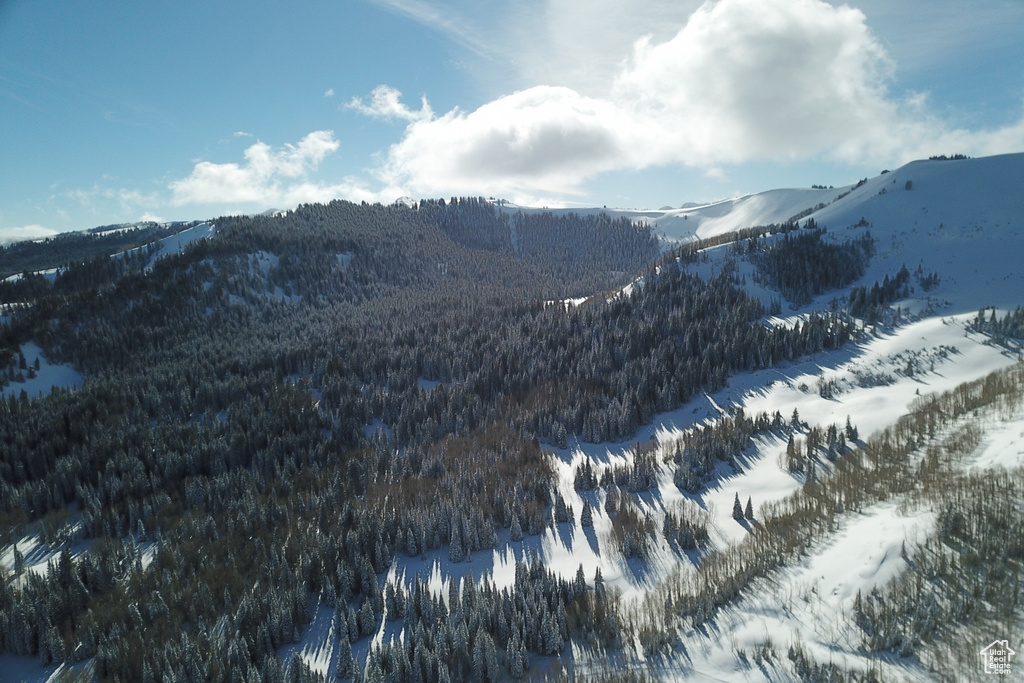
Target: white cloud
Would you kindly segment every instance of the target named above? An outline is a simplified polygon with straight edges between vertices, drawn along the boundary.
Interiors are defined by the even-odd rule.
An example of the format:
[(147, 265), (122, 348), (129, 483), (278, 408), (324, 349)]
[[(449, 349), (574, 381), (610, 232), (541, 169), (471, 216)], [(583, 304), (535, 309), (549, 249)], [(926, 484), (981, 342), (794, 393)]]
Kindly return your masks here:
[(831, 150), (851, 140), (864, 141), (878, 137), (876, 130), (899, 122), (898, 104), (887, 98), (886, 84), (891, 67), (884, 51), (867, 28), (863, 13), (848, 7), (834, 7), (819, 0), (725, 0), (700, 7), (674, 39), (655, 45), (645, 38), (637, 42), (633, 59), (613, 84), (613, 98), (642, 113), (661, 142), (651, 146), (659, 155), (651, 161), (678, 161), (698, 165), (745, 162), (752, 159), (797, 157)]
[(630, 123), (622, 119), (621, 111), (606, 101), (584, 97), (567, 88), (540, 86), (496, 100), (468, 114), (455, 109), (442, 117), (410, 123), (402, 141), (391, 148), (386, 164), (380, 174), (383, 180), (395, 186), (409, 186), (418, 193), (432, 195), (453, 191), (473, 191), (487, 193), (510, 189), (573, 192), (581, 179), (591, 174), (616, 167), (624, 155), (616, 128)]
[(368, 104), (356, 99), (349, 106), (367, 115), (409, 122), (402, 140), (391, 147), (377, 174), (382, 180), (413, 195), (463, 194), (540, 195), (577, 192), (586, 178), (612, 169), (634, 169), (678, 163), (722, 175), (722, 166), (753, 161), (829, 157), (843, 162), (893, 164), (947, 150), (975, 154), (1024, 148), (1024, 122), (993, 131), (954, 130), (926, 110), (927, 98), (914, 93), (898, 99), (888, 91), (893, 65), (859, 10), (815, 0), (721, 0), (703, 4), (671, 39), (659, 41), (647, 36), (634, 43), (632, 58), (622, 63), (601, 96), (587, 96), (567, 87), (537, 86), (498, 98), (468, 113), (457, 109), (435, 118), (425, 98), (418, 112), (402, 104), (398, 90), (380, 85)]
[(0, 245), (22, 241), (42, 239), (56, 235), (58, 231), (36, 224), (20, 226), (4, 228), (0, 228)]
[(111, 205), (116, 205), (122, 215), (131, 215), (136, 213), (141, 205), (152, 205), (161, 202), (160, 198), (155, 193), (144, 193), (134, 189), (109, 187), (97, 184), (88, 189), (78, 188), (51, 196), (51, 201), (58, 198), (64, 198), (72, 200), (82, 208), (94, 213), (98, 213), (108, 218)]
[(334, 97), (335, 93), (335, 92), (333, 88), (328, 88), (324, 93), (324, 97), (326, 98), (330, 98)]
[(480, 24), (467, 18), (474, 10), (486, 6), (486, 3), (463, 3), (462, 7), (454, 6), (450, 3), (427, 2), (423, 0), (369, 0), (375, 4), (395, 13), (408, 17), (430, 28), (445, 34), (467, 49), (485, 58), (494, 54), (495, 50), (480, 30)]
[(514, 3), (513, 15), (499, 24), (489, 38), (500, 47), (507, 61), (515, 64), (518, 72), (512, 76), (521, 87), (541, 83), (565, 85), (585, 94), (599, 96), (606, 94), (610, 82), (621, 69), (623, 62), (630, 56), (637, 37), (650, 34), (655, 41), (666, 41), (678, 32), (691, 12), (700, 5), (699, 0), (646, 0), (639, 2), (624, 0), (535, 0)]
[(369, 103), (365, 103), (361, 98), (355, 97), (345, 106), (368, 116), (388, 120), (398, 119), (410, 122), (429, 120), (433, 118), (433, 113), (425, 97), (421, 98), (421, 107), (419, 111), (414, 111), (400, 101), (401, 97), (401, 92), (394, 88), (381, 84), (372, 91)]
[(338, 149), (339, 144), (331, 131), (314, 131), (303, 138), (297, 145), (287, 144), (276, 150), (261, 141), (255, 143), (244, 151), (245, 163), (216, 163), (205, 161), (197, 162), (189, 176), (168, 184), (172, 194), (172, 203), (176, 205), (193, 204), (254, 203), (268, 205), (285, 202), (293, 204), (309, 201), (326, 201), (337, 196), (335, 188), (306, 181), (306, 177), (317, 168), (324, 158)]
[(142, 222), (147, 222), (162, 223), (166, 222), (162, 217), (155, 214), (147, 211), (138, 219)]

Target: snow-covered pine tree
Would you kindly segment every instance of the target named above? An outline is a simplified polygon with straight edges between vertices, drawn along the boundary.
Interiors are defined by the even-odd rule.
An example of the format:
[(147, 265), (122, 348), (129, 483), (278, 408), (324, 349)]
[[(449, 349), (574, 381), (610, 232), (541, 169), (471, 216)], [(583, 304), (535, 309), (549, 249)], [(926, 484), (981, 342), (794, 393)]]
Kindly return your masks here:
[(581, 525), (585, 528), (593, 527), (593, 516), (592, 507), (589, 501), (585, 499), (584, 502), (581, 514)]
[(352, 678), (356, 668), (356, 664), (352, 654), (351, 645), (347, 637), (342, 637), (339, 642), (338, 654), (337, 678), (342, 679)]
[(514, 513), (512, 519), (510, 530), (510, 540), (514, 542), (522, 541), (523, 537), (523, 531), (517, 514)]
[(453, 563), (460, 563), (464, 561), (465, 557), (465, 551), (463, 545), (461, 530), (461, 525), (457, 520), (453, 520), (449, 551), (449, 560)]

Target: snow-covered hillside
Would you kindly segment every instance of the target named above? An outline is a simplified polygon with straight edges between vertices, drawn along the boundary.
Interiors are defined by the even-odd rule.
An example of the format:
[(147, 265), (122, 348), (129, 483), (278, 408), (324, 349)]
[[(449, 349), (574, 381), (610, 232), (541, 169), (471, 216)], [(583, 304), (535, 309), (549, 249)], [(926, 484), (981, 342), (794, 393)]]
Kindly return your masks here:
[[(834, 350), (804, 356), (778, 355), (759, 370), (731, 375), (722, 389), (694, 396), (671, 411), (643, 415), (644, 425), (620, 442), (589, 443), (575, 433), (554, 445), (533, 440), (536, 457), (555, 472), (549, 522), (522, 536), (519, 519), (467, 557), (410, 536), (383, 568), (358, 569), (367, 584), (356, 627), (329, 590), (295, 593), (313, 616), (274, 646), (283, 661), (293, 657), (332, 680), (350, 649), (360, 665), (390, 641), (410, 638), (393, 614), (368, 609), (374, 588), (410, 595), (419, 578), (427, 590), (449, 602), (462, 581), (509, 590), (516, 585), (516, 563), (538, 558), (558, 576), (596, 590), (598, 576), (624, 626), (609, 652), (578, 639), (530, 657), (528, 675), (539, 677), (562, 666), (575, 678), (606, 666), (631, 667), (656, 680), (761, 681), (815, 680), (846, 673), (892, 681), (965, 680), (983, 677), (976, 653), (995, 638), (1020, 651), (1024, 626), (1019, 609), (998, 623), (945, 624), (940, 641), (871, 646), (861, 601), (882, 606), (893, 583), (915, 576), (922, 553), (947, 554), (962, 565), (955, 543), (937, 541), (953, 527), (942, 491), (924, 489), (929, 477), (951, 481), (1000, 473), (1024, 491), (1024, 405), (1021, 339), (988, 337), (975, 323), (979, 308), (996, 306), (1001, 314), (1024, 304), (1024, 154), (977, 159), (919, 161), (846, 188), (774, 190), (704, 206), (645, 212), (587, 209), (649, 221), (670, 240), (683, 242), (796, 219), (826, 229), (823, 240), (841, 243), (871, 232), (875, 249), (863, 273), (843, 286), (797, 302), (786, 301), (755, 265), (757, 255), (786, 240), (780, 233), (745, 244), (711, 246), (680, 266), (707, 278), (729, 266), (747, 291), (776, 309), (754, 324), (793, 328), (819, 312), (847, 308), (852, 287), (869, 287), (905, 267), (915, 275), (890, 308), (850, 326), (852, 341)], [(891, 471), (870, 447), (910, 411), (992, 373), (1004, 373), (1019, 392), (958, 412), (937, 410), (901, 437), (909, 446)], [(682, 477), (692, 433), (769, 415), (741, 441), (715, 436), (720, 449), (695, 483)], [(812, 509), (800, 522), (807, 533), (788, 551), (758, 565), (750, 549), (780, 528), (773, 523), (808, 500)], [(39, 574), (60, 549), (30, 536), (0, 548), (0, 569), (11, 572), (18, 563)], [(40, 384), (90, 387), (70, 369), (41, 359), (35, 377), (4, 392), (36, 394)], [(243, 280), (266, 290), (283, 256), (256, 250), (240, 258)], [(0, 656), (0, 675), (46, 681), (57, 665), (44, 671), (31, 659)], [(216, 231), (205, 222), (161, 242), (148, 264)], [(682, 520), (707, 532), (701, 542), (685, 548), (666, 531)], [(421, 398), (447, 391), (452, 381), (420, 376), (415, 383)], [(860, 475), (899, 472), (862, 488), (857, 476), (848, 477), (849, 489), (827, 488), (850, 470)], [(659, 297), (650, 271), (624, 291)], [(160, 541), (136, 549), (140, 570), (163, 551)], [(363, 433), (393, 434), (385, 416), (375, 416)], [(40, 347), (25, 343), (20, 349), (32, 365)], [(664, 365), (651, 365), (651, 374), (681, 373)], [(944, 605), (941, 595), (929, 605), (931, 619)], [(357, 251), (336, 256), (343, 271)], [(941, 589), (942, 578), (930, 575), (926, 589)], [(716, 580), (731, 584), (732, 593), (717, 592)], [(396, 480), (381, 485), (389, 497), (395, 494)], [(310, 390), (319, 402), (328, 394), (317, 387)], [(824, 666), (811, 676), (799, 666)], [(733, 505), (750, 500), (749, 514)], [(651, 337), (671, 338), (658, 327)], [(278, 285), (271, 299), (286, 298)], [(817, 234), (800, 228), (789, 236)], [(229, 429), (235, 416), (215, 426)], [(625, 381), (615, 391), (634, 390)]]
[[(657, 232), (678, 241), (716, 236), (744, 228), (780, 223), (823, 202), (827, 205), (802, 217), (802, 226), (811, 220), (828, 231), (831, 238), (838, 241), (856, 238), (869, 231), (876, 241), (876, 252), (863, 276), (851, 285), (869, 286), (895, 274), (902, 267), (938, 275), (940, 284), (926, 292), (915, 286), (911, 298), (898, 303), (914, 312), (955, 313), (977, 312), (982, 306), (1008, 310), (1024, 304), (1024, 273), (1019, 256), (1024, 253), (1024, 153), (972, 159), (917, 161), (870, 179), (858, 186), (824, 190), (773, 190), (706, 206), (659, 212), (623, 214), (655, 223)], [(751, 281), (752, 267), (740, 262), (741, 275), (748, 276), (748, 291), (765, 302), (776, 295)], [(707, 252), (710, 259), (699, 271), (708, 275), (721, 263), (728, 250), (724, 248)], [(801, 310), (819, 309), (844, 292), (829, 291)]]
[(937, 272), (942, 284), (931, 294), (936, 303), (953, 312), (977, 311), (981, 307), (1013, 308), (1024, 303), (1024, 270), (1021, 266), (1021, 256), (1024, 252), (1024, 153), (974, 159), (917, 161), (872, 179), (843, 198), (811, 215), (817, 223), (843, 238), (866, 229), (852, 226), (865, 222), (878, 243), (878, 252), (864, 278), (869, 284), (893, 273), (904, 263), (913, 271), (919, 264), (927, 272)]
[(656, 233), (670, 243), (691, 241), (696, 238), (704, 239), (732, 232), (751, 226), (784, 223), (800, 215), (806, 215), (817, 206), (830, 203), (850, 187), (829, 189), (776, 189), (705, 204), (654, 210), (639, 210), (612, 208), (539, 209), (507, 205), (502, 209), (507, 212), (525, 211), (529, 212), (546, 211), (556, 214), (576, 213), (584, 215), (605, 213), (613, 217), (623, 217), (653, 225)]
[[(574, 490), (575, 470), (586, 460), (605, 468), (633, 463), (639, 443), (666, 449), (687, 429), (709, 423), (740, 408), (749, 416), (763, 411), (797, 414), (811, 427), (840, 426), (849, 418), (866, 437), (893, 424), (919, 396), (946, 391), (1018, 362), (1020, 356), (966, 329), (979, 308), (994, 305), (1006, 311), (1024, 303), (1024, 271), (1018, 266), (1024, 243), (1024, 154), (981, 159), (919, 161), (868, 180), (856, 188), (774, 190), (703, 206), (640, 212), (603, 209), (572, 210), (647, 220), (672, 242), (713, 237), (748, 227), (811, 218), (837, 241), (872, 231), (877, 251), (863, 276), (850, 285), (870, 286), (906, 266), (939, 275), (939, 286), (893, 303), (912, 315), (843, 349), (775, 368), (731, 378), (729, 388), (658, 416), (626, 443), (589, 444), (578, 441), (551, 455), (559, 474), (558, 492), (577, 516), (537, 537), (513, 543), (504, 533), (494, 553), (475, 557), (471, 565), (451, 565), (442, 551), (419, 560), (400, 560), (390, 577), (426, 578), (442, 594), (467, 571), (503, 586), (511, 584), (514, 562), (535, 554), (569, 580), (580, 566), (589, 578), (599, 570), (606, 584), (621, 593), (626, 604), (639, 605), (672, 576), (696, 571), (695, 563), (659, 539), (646, 563), (623, 557), (611, 539), (613, 523), (604, 508), (606, 494)], [(808, 550), (805, 560), (752, 587), (707, 625), (675, 633), (674, 654), (656, 659), (659, 677), (725, 681), (791, 680), (794, 674), (777, 656), (794, 643), (812, 658), (862, 672), (871, 667), (896, 680), (928, 680), (928, 671), (913, 660), (877, 661), (860, 650), (859, 636), (849, 617), (856, 594), (879, 590), (908, 569), (906, 553), (936, 528), (933, 512), (905, 506), (896, 498), (843, 518), (833, 535)], [(723, 552), (743, 541), (753, 528), (732, 519), (733, 496), (753, 499), (755, 515), (802, 489), (803, 479), (782, 467), (787, 442), (777, 436), (758, 436), (735, 470), (723, 466), (717, 479), (696, 495), (681, 493), (665, 470), (656, 489), (639, 497), (639, 505), (659, 529), (667, 511), (687, 508), (708, 521), (711, 547)], [(965, 463), (974, 467), (1021, 466), (1020, 434), (1024, 412), (1005, 414), (1005, 420)], [(319, 672), (332, 673), (332, 638), (327, 629), (311, 629), (308, 639), (294, 650)], [(715, 271), (730, 254), (725, 246), (708, 250), (706, 260), (692, 267), (706, 275)], [(764, 299), (779, 294), (752, 282), (753, 266), (743, 261), (738, 266), (752, 293)], [(796, 310), (797, 317), (822, 308), (845, 291), (830, 291)], [(578, 514), (588, 500), (594, 511), (593, 527), (584, 527)], [(377, 639), (389, 637), (383, 624)]]
[(209, 238), (215, 234), (216, 228), (212, 223), (203, 222), (163, 239), (159, 240), (157, 244), (157, 250), (153, 253), (147, 266), (151, 270), (157, 259), (179, 253), (189, 244), (197, 240)]
[[(587, 578), (599, 571), (606, 585), (619, 592), (629, 609), (637, 609), (681, 577), (697, 574), (700, 557), (677, 552), (658, 536), (645, 563), (625, 557), (612, 539), (613, 520), (605, 508), (607, 493), (575, 490), (574, 477), (584, 461), (603, 469), (634, 464), (640, 448), (668, 452), (681, 433), (742, 409), (746, 415), (777, 412), (823, 430), (852, 421), (864, 439), (892, 425), (921, 397), (948, 391), (1021, 361), (1013, 341), (1003, 347), (968, 329), (978, 308), (995, 305), (1006, 311), (1024, 303), (1024, 271), (1018, 266), (1024, 240), (1024, 154), (973, 160), (916, 162), (853, 187), (834, 190), (776, 190), (708, 206), (630, 215), (651, 220), (673, 238), (709, 237), (751, 226), (782, 222), (821, 202), (829, 205), (809, 215), (837, 241), (871, 231), (878, 249), (865, 274), (851, 285), (869, 285), (905, 266), (938, 274), (940, 285), (893, 303), (907, 313), (843, 349), (730, 379), (729, 387), (657, 416), (626, 442), (594, 444), (574, 440), (567, 449), (550, 451), (558, 473), (557, 492), (576, 513), (575, 518), (546, 531), (541, 537), (512, 542), (505, 533), (493, 553), (475, 557), (471, 565), (451, 565), (442, 551), (419, 560), (400, 559), (390, 577), (422, 575), (441, 594), (467, 570), (500, 586), (511, 585), (514, 562), (536, 554), (568, 580), (582, 567)], [(798, 679), (785, 655), (791, 646), (817, 662), (856, 672), (875, 671), (887, 680), (930, 681), (936, 662), (974, 663), (955, 658), (949, 645), (914, 658), (868, 654), (852, 616), (857, 595), (880, 591), (911, 568), (910, 556), (936, 529), (936, 513), (907, 496), (897, 496), (840, 516), (834, 530), (807, 548), (803, 559), (754, 584), (705, 623), (668, 634), (670, 654), (630, 662), (663, 680), (765, 681)], [(723, 464), (716, 479), (696, 495), (679, 491), (666, 467), (656, 487), (636, 497), (640, 511), (660, 530), (667, 512), (684, 510), (709, 522), (710, 548), (724, 553), (744, 542), (767, 510), (804, 488), (805, 477), (785, 469), (786, 439), (776, 434), (758, 435), (734, 468)], [(1021, 467), (1024, 412), (1018, 406), (986, 420), (985, 435), (977, 449), (962, 461), (961, 468)], [(312, 628), (309, 639), (295, 650), (319, 671), (332, 672), (331, 635)], [(728, 246), (707, 251), (707, 260), (691, 267), (708, 274), (730, 257)], [(754, 523), (736, 522), (732, 513), (734, 497), (753, 499)], [(788, 324), (844, 294), (833, 290), (798, 308)], [(584, 526), (579, 513), (588, 502), (593, 510), (593, 526)], [(955, 678), (976, 674), (967, 668), (949, 673)], [(758, 295), (770, 293), (763, 285), (747, 284)], [(752, 265), (740, 263), (740, 274), (752, 276)], [(589, 667), (577, 648), (575, 666)], [(389, 637), (383, 624), (377, 638)], [(830, 476), (825, 463), (818, 476)]]
[(620, 209), (559, 209), (552, 212), (600, 213), (645, 221), (670, 243), (714, 237), (752, 226), (783, 223), (797, 216), (810, 217), (841, 240), (869, 229), (878, 241), (878, 252), (862, 281), (868, 285), (896, 272), (902, 265), (940, 274), (941, 286), (930, 296), (934, 307), (961, 313), (984, 306), (1011, 308), (1021, 304), (1020, 294), (1024, 289), (1024, 269), (1019, 267), (1019, 255), (1024, 253), (1024, 153), (971, 159), (916, 161), (857, 185), (828, 189), (776, 189), (704, 205), (673, 209), (637, 211)]

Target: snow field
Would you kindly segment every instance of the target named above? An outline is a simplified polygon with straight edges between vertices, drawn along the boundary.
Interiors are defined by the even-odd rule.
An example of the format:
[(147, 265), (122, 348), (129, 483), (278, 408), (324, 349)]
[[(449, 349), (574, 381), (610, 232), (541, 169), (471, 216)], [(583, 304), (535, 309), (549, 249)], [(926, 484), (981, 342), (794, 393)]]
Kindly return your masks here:
[(43, 354), (42, 349), (33, 342), (27, 342), (20, 347), (22, 353), (25, 357), (30, 368), (38, 357), (40, 365), (34, 378), (28, 378), (28, 372), (23, 372), (27, 380), (23, 383), (14, 381), (4, 387), (0, 388), (0, 396), (19, 396), (23, 389), (31, 397), (48, 394), (53, 387), (76, 388), (80, 387), (84, 380), (83, 376), (70, 365), (50, 363)]
[(189, 244), (195, 241), (211, 237), (215, 234), (216, 228), (214, 224), (208, 222), (204, 222), (158, 241), (159, 247), (152, 255), (146, 269), (151, 270), (158, 258), (179, 253)]
[[(934, 528), (935, 516), (925, 511), (906, 515), (893, 502), (842, 519), (837, 532), (810, 552), (801, 564), (779, 570), (716, 615), (713, 628), (707, 626), (680, 634), (682, 655), (667, 658), (669, 670), (711, 680), (772, 680), (775, 675), (789, 676), (789, 669), (751, 662), (755, 652), (764, 652), (767, 639), (782, 657), (791, 643), (799, 643), (816, 660), (859, 671), (882, 665), (857, 651), (860, 635), (849, 619), (856, 594), (886, 585), (908, 566), (901, 551), (909, 551)], [(699, 397), (676, 411), (656, 417), (652, 430), (661, 444), (669, 444), (687, 425), (702, 423), (711, 412), (725, 406), (741, 406), (748, 416), (778, 410), (787, 421), (795, 408), (804, 422), (822, 427), (835, 423), (841, 430), (848, 414), (863, 438), (894, 423), (918, 395), (945, 391), (1017, 362), (1016, 356), (985, 342), (985, 337), (964, 332), (969, 315), (921, 320), (864, 341), (852, 350), (824, 354), (796, 364), (737, 378), (736, 385), (713, 396)], [(760, 504), (783, 500), (803, 484), (779, 465), (787, 442), (772, 434), (757, 436), (736, 473), (724, 464), (718, 477), (696, 496), (681, 494), (664, 471), (658, 491), (640, 495), (641, 504), (654, 518), (658, 530), (665, 510), (679, 501), (696, 506), (709, 517), (712, 547), (722, 550), (743, 540), (747, 528), (731, 518), (734, 496), (753, 499), (756, 519)], [(659, 536), (653, 556), (639, 576), (620, 558), (610, 557), (603, 544), (597, 548), (562, 545), (544, 559), (567, 577), (579, 564), (601, 566), (606, 583), (619, 589), (625, 602), (638, 602), (671, 572), (692, 572), (695, 566), (671, 551)], [(1024, 421), (1019, 418), (987, 432), (984, 443), (973, 461), (977, 466), (1012, 465), (1024, 461)], [(583, 499), (572, 490), (573, 473), (587, 451), (601, 462), (601, 447), (583, 446), (570, 459), (558, 458), (560, 494), (578, 511)], [(605, 462), (626, 462), (632, 455), (628, 448), (612, 449), (604, 446)], [(599, 540), (610, 523), (602, 508), (594, 505), (594, 525)], [(816, 389), (819, 376), (833, 380), (838, 388), (830, 398), (823, 398)], [(891, 383), (871, 385), (860, 380), (867, 370)], [(916, 359), (921, 369), (911, 374), (903, 372), (909, 359)], [(909, 678), (921, 679), (916, 670)]]

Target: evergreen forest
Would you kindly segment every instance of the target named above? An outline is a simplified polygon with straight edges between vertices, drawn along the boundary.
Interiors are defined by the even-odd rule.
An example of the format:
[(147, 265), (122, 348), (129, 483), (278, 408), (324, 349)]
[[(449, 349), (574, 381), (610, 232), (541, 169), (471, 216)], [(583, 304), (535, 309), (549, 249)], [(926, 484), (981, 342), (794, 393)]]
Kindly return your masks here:
[[(847, 307), (808, 315), (789, 324), (769, 323), (762, 303), (746, 294), (732, 266), (703, 279), (690, 268), (698, 247), (666, 254), (651, 227), (610, 216), (502, 211), (483, 199), (463, 198), (390, 206), (336, 202), (302, 206), (281, 215), (218, 217), (214, 236), (157, 259), (159, 231), (119, 233), (117, 246), (96, 237), (2, 250), (0, 273), (59, 267), (54, 277), (30, 274), (0, 282), (0, 383), (15, 391), (0, 403), (0, 545), (14, 544), (14, 570), (0, 569), (0, 652), (36, 657), (42, 664), (90, 662), (90, 677), (100, 681), (307, 681), (322, 677), (281, 649), (300, 640), (319, 605), (333, 608), (338, 678), (373, 681), (495, 681), (560, 675), (545, 668), (572, 643), (615, 653), (637, 634), (600, 576), (561, 577), (535, 559), (518, 563), (510, 589), (465, 579), (438, 596), (419, 576), (406, 583), (388, 578), (394, 560), (442, 550), (454, 566), (492, 549), (505, 533), (514, 542), (591, 511), (570, 509), (556, 492), (549, 452), (572, 442), (629, 441), (656, 414), (727, 385), (731, 377), (845, 345), (860, 330)], [(700, 553), (709, 536), (703, 520), (678, 510), (656, 529), (633, 502), (664, 463), (681, 491), (698, 491), (762, 432), (797, 440), (792, 472), (813, 471), (813, 460), (848, 455), (857, 438), (850, 425), (818, 434), (788, 416), (739, 414), (681, 438), (664, 460), (652, 451), (622, 470), (585, 466), (576, 472), (576, 490), (602, 490), (624, 555), (643, 559), (649, 539), (660, 533), (681, 553)], [(834, 245), (819, 230), (788, 227), (784, 238), (748, 244), (761, 277), (791, 300), (803, 300), (859, 278), (873, 253), (871, 236)], [(741, 575), (714, 573), (703, 596), (679, 588), (665, 605), (666, 618), (704, 619), (764, 568), (744, 555)], [(70, 364), (83, 375), (82, 385), (33, 396), (17, 386), (39, 367), (20, 350), (32, 341), (51, 363)], [(887, 620), (894, 597), (864, 596), (858, 616), (870, 648), (902, 646), (910, 637)], [(16, 541), (35, 534), (59, 553), (46, 572), (29, 572)], [(905, 272), (851, 300), (854, 307), (883, 307), (910, 278)], [(943, 534), (966, 542), (973, 518), (950, 502)], [(979, 317), (976, 325), (1006, 334), (1019, 330), (1019, 312), (1002, 319)], [(782, 563), (793, 548), (761, 547), (766, 563)], [(384, 623), (404, 636), (369, 647)], [(804, 514), (827, 515), (811, 490)], [(736, 519), (754, 518), (748, 500)]]

